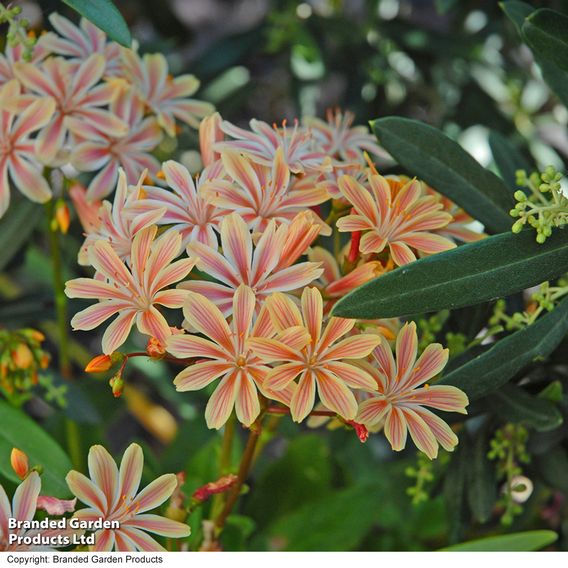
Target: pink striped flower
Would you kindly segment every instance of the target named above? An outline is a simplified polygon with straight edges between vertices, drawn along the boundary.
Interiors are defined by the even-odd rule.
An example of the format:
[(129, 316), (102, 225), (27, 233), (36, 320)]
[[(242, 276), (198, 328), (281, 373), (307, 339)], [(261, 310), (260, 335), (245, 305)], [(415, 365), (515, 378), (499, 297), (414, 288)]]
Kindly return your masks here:
[(203, 193), (217, 207), (237, 212), (253, 231), (263, 232), (271, 219), (281, 222), (289, 223), (298, 213), (312, 206), (320, 204), (329, 199), (328, 193), (314, 182), (296, 190), (291, 184), (290, 171), (284, 159), (283, 149), (279, 147), (276, 151), (273, 164), (269, 167), (256, 164), (246, 156), (232, 150), (222, 151), (222, 162), (230, 180), (216, 179), (203, 185)]
[(154, 337), (163, 344), (171, 333), (170, 326), (155, 305), (181, 309), (186, 295), (184, 290), (163, 289), (186, 277), (196, 263), (193, 259), (182, 259), (171, 263), (181, 252), (181, 236), (174, 233), (168, 233), (155, 240), (157, 230), (156, 226), (151, 226), (137, 233), (132, 242), (130, 270), (123, 262), (109, 243), (101, 240), (95, 242), (89, 250), (90, 263), (102, 278), (78, 278), (67, 282), (65, 293), (71, 298), (99, 299), (97, 303), (76, 314), (70, 323), (75, 330), (91, 330), (100, 325), (112, 316), (117, 315), (116, 319), (110, 324), (103, 335), (102, 346), (103, 354), (111, 354), (125, 342), (134, 322), (141, 333)]
[(119, 469), (114, 460), (104, 447), (99, 445), (91, 446), (88, 457), (89, 477), (73, 470), (68, 473), (66, 480), (71, 492), (88, 507), (76, 512), (74, 516), (82, 521), (115, 521), (119, 523), (119, 529), (100, 529), (95, 534), (95, 544), (92, 551), (166, 551), (148, 532), (170, 538), (184, 538), (190, 534), (190, 528), (185, 524), (147, 512), (160, 506), (170, 497), (177, 487), (177, 479), (175, 474), (166, 474), (159, 477), (142, 490), (138, 492), (143, 470), (143, 453), (140, 446), (133, 443), (125, 451)]
[[(208, 401), (205, 416), (208, 427), (218, 429), (224, 425), (234, 408), (239, 421), (249, 427), (260, 413), (259, 392), (268, 397), (280, 399), (263, 386), (269, 369), (248, 347), (249, 337), (272, 335), (273, 329), (267, 312), (263, 309), (254, 323), (255, 305), (255, 295), (249, 286), (240, 285), (234, 295), (232, 305), (233, 319), (229, 325), (220, 310), (207, 297), (190, 292), (184, 305), (184, 314), (190, 326), (206, 337), (191, 335), (171, 335), (167, 343), (167, 350), (178, 358), (200, 358), (199, 362), (189, 366), (176, 376), (174, 383), (180, 392), (200, 390), (219, 378), (220, 382)], [(299, 347), (307, 341), (306, 333), (300, 328), (291, 330), (287, 335), (287, 341)], [(289, 401), (289, 397), (282, 393), (285, 400)]]
[(123, 55), (125, 74), (135, 89), (138, 95), (157, 117), (158, 122), (168, 135), (174, 137), (176, 133), (176, 118), (194, 128), (198, 128), (201, 119), (213, 112), (213, 106), (209, 103), (189, 98), (199, 87), (199, 80), (192, 75), (184, 75), (174, 78), (169, 75), (168, 64), (165, 57), (161, 54), (146, 54), (141, 58), (135, 51), (128, 49), (123, 49)]
[(276, 125), (272, 127), (265, 122), (254, 119), (250, 121), (251, 131), (240, 128), (227, 121), (221, 122), (221, 129), (234, 140), (220, 142), (215, 145), (215, 149), (222, 151), (229, 149), (246, 154), (256, 163), (266, 166), (271, 167), (275, 160), (278, 148), (282, 148), (285, 162), (291, 172), (296, 173), (312, 173), (331, 170), (331, 159), (315, 145), (310, 132), (298, 126), (297, 121), (292, 129), (287, 127), (285, 121), (280, 129)]
[(124, 136), (128, 130), (128, 125), (108, 111), (99, 107), (109, 103), (117, 88), (109, 83), (97, 85), (105, 72), (105, 60), (102, 55), (93, 54), (76, 68), (68, 61), (59, 57), (50, 58), (44, 61), (41, 66), (21, 62), (14, 64), (14, 73), (24, 86), (39, 97), (52, 97), (57, 105), (49, 122), (42, 130), (38, 137), (36, 150), (39, 158), (46, 164), (51, 164), (66, 143), (68, 130), (67, 117), (74, 117), (91, 126), (95, 127), (111, 136)]
[(49, 17), (49, 21), (57, 33), (49, 32), (39, 37), (38, 45), (52, 53), (66, 57), (77, 66), (94, 54), (103, 55), (106, 61), (105, 75), (118, 75), (121, 65), (120, 45), (108, 40), (105, 33), (85, 18), (81, 18), (79, 26), (57, 13), (52, 13)]
[[(93, 211), (89, 206), (89, 220), (83, 225), (86, 231), (86, 238), (79, 252), (79, 265), (89, 265), (89, 249), (99, 240), (107, 241), (121, 259), (126, 263), (130, 263), (130, 258), (133, 238), (142, 230), (158, 222), (165, 212), (165, 207), (155, 208), (134, 217), (129, 214), (130, 208), (140, 200), (143, 190), (141, 184), (146, 175), (144, 171), (136, 186), (128, 186), (125, 172), (119, 169), (118, 182), (113, 204), (106, 200), (98, 207), (96, 219), (92, 217)], [(83, 197), (76, 194), (75, 203), (79, 197), (84, 214), (87, 208), (82, 203)], [(85, 199), (89, 196), (85, 195)]]
[(305, 288), (301, 300), (301, 312), (290, 298), (282, 294), (273, 294), (266, 303), (274, 327), (281, 333), (288, 329), (304, 328), (310, 336), (306, 346), (291, 346), (283, 338), (250, 338), (249, 344), (255, 354), (268, 363), (280, 363), (267, 374), (265, 386), (276, 391), (286, 388), (299, 376), (298, 386), (291, 399), (290, 408), (293, 420), (299, 422), (309, 415), (315, 404), (316, 386), (321, 402), (346, 420), (353, 420), (357, 413), (357, 401), (350, 389), (374, 390), (376, 386), (373, 378), (365, 371), (351, 364), (349, 360), (365, 358), (381, 341), (381, 336), (373, 334), (358, 334), (338, 341), (353, 329), (356, 320), (332, 317), (323, 329), (323, 302), (321, 294), (316, 288)]
[[(36, 156), (34, 140), (30, 139), (30, 134), (38, 130), (48, 123), (56, 107), (52, 98), (47, 98), (30, 103), (24, 111), (16, 118), (15, 113), (7, 110), (0, 110), (0, 217), (4, 215), (10, 203), (10, 190), (12, 186), (16, 188), (28, 198), (33, 201), (42, 203), (48, 201), (51, 197), (51, 189), (43, 176), (43, 172)], [(11, 80), (3, 86), (0, 95), (2, 100), (16, 101), (20, 95), (20, 88), (17, 80)]]
[(78, 171), (99, 171), (90, 183), (87, 197), (91, 200), (101, 199), (111, 193), (116, 186), (119, 168), (123, 167), (128, 182), (134, 183), (146, 169), (152, 177), (160, 170), (160, 163), (150, 152), (155, 149), (162, 139), (162, 132), (155, 117), (144, 117), (144, 104), (128, 88), (119, 89), (110, 104), (110, 112), (128, 125), (128, 133), (123, 136), (112, 136), (98, 129), (95, 125), (86, 123), (81, 118), (69, 117), (67, 124), (69, 129), (75, 136), (76, 146), (71, 150), (70, 161)]
[(393, 260), (397, 265), (401, 266), (416, 260), (416, 256), (411, 249), (415, 249), (422, 253), (431, 254), (454, 248), (455, 244), (446, 238), (432, 232), (448, 225), (452, 218), (448, 213), (442, 211), (442, 206), (435, 197), (425, 195), (420, 182), (413, 180), (404, 183), (392, 178), (385, 178), (379, 175), (369, 175), (370, 191), (350, 176), (344, 176), (339, 179), (339, 188), (346, 199), (353, 205), (354, 213), (337, 220), (338, 231), (345, 232), (364, 231), (359, 248), (362, 254), (380, 253), (388, 246)]
[[(41, 480), (38, 472), (32, 471), (16, 489), (11, 504), (2, 485), (0, 485), (0, 552), (48, 551), (59, 546), (27, 544), (15, 542), (10, 543), (10, 536), (33, 538), (39, 534), (45, 538), (69, 537), (75, 532), (69, 529), (61, 530), (15, 529), (9, 528), (9, 519), (14, 519), (18, 521), (31, 521), (35, 516), (39, 500), (47, 498), (39, 497), (41, 486)], [(62, 542), (61, 546), (66, 546)]]
[(225, 174), (221, 162), (215, 162), (203, 170), (200, 176), (195, 182), (186, 168), (178, 162), (171, 160), (163, 164), (162, 169), (167, 184), (173, 191), (157, 187), (144, 187), (145, 198), (131, 202), (127, 213), (135, 219), (140, 215), (146, 215), (154, 211), (162, 209), (165, 215), (155, 222), (159, 224), (172, 225), (168, 230), (181, 233), (183, 248), (187, 247), (191, 243), (197, 242), (202, 243), (214, 249), (218, 248), (218, 241), (219, 223), (228, 212), (213, 205), (203, 194), (203, 186)]
[(339, 110), (327, 109), (326, 121), (313, 117), (305, 119), (304, 123), (311, 131), (315, 140), (324, 153), (346, 162), (351, 162), (365, 164), (364, 152), (368, 152), (377, 156), (385, 158), (389, 155), (377, 144), (375, 136), (371, 134), (366, 126), (353, 126), (354, 114), (350, 112), (343, 113)]
[(277, 228), (275, 221), (271, 221), (253, 249), (253, 238), (245, 222), (236, 212), (223, 219), (221, 226), (221, 235), (222, 253), (204, 244), (196, 242), (190, 243), (187, 248), (189, 255), (197, 258), (196, 265), (199, 270), (215, 278), (219, 282), (203, 281), (189, 281), (183, 283), (178, 287), (202, 294), (212, 300), (226, 316), (231, 313), (235, 291), (241, 284), (245, 284), (253, 289), (256, 299), (256, 308), (257, 314), (264, 299), (275, 291), (293, 291), (305, 286), (320, 276), (322, 271), (317, 263), (305, 262), (291, 266), (306, 250), (313, 239), (319, 232), (319, 227), (301, 214), (290, 226), (282, 225)]
[(416, 326), (413, 322), (404, 325), (398, 335), (396, 343), (396, 362), (388, 342), (384, 341), (373, 351), (376, 367), (373, 373), (378, 387), (378, 394), (362, 403), (356, 420), (371, 427), (384, 420), (384, 432), (394, 451), (400, 451), (405, 447), (408, 431), (419, 450), (432, 459), (437, 456), (439, 445), (451, 452), (459, 441), (447, 424), (440, 418), (425, 407), (451, 412), (467, 414), (465, 408), (469, 402), (465, 393), (455, 387), (446, 385), (436, 385), (430, 386), (426, 383), (442, 371), (448, 361), (448, 351), (439, 344), (430, 344), (417, 360), (418, 343)]

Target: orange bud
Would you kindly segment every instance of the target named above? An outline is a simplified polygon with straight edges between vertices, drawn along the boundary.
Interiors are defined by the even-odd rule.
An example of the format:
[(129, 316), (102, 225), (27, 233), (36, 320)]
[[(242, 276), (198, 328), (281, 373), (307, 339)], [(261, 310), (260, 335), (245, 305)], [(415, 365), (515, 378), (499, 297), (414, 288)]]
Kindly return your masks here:
[(11, 466), (18, 477), (23, 480), (27, 475), (29, 471), (29, 461), (27, 455), (22, 451), (17, 448), (13, 448), (11, 454)]
[(57, 222), (59, 229), (65, 235), (68, 231), (70, 223), (70, 213), (68, 208), (65, 202), (61, 199), (57, 201), (55, 209), (55, 218)]
[(151, 337), (148, 342), (147, 347), (147, 351), (148, 355), (152, 358), (157, 358), (157, 359), (161, 358), (165, 355), (166, 351), (165, 347), (163, 346), (157, 338)]
[(102, 355), (102, 354), (95, 357), (89, 362), (85, 368), (85, 372), (90, 373), (98, 373), (107, 371), (111, 368), (113, 363), (111, 357), (108, 355)]
[(21, 342), (12, 353), (12, 360), (17, 368), (22, 369), (26, 369), (30, 367), (33, 362), (33, 355), (31, 351), (27, 345)]

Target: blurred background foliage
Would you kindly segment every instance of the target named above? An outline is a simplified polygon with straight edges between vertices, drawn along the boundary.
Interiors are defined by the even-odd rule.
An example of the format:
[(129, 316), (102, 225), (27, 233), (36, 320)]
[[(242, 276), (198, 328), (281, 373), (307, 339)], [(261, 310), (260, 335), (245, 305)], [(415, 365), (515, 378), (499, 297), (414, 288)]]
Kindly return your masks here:
[[(199, 96), (214, 103), (224, 118), (244, 126), (251, 117), (278, 123), (308, 115), (320, 115), (337, 106), (354, 111), (358, 123), (393, 114), (416, 118), (439, 127), (463, 145), (481, 164), (494, 168), (500, 143), (513, 152), (517, 160), (499, 172), (509, 183), (516, 167), (551, 164), (563, 171), (568, 154), (568, 110), (543, 81), (529, 49), (520, 40), (515, 25), (494, 0), (196, 0), (124, 0), (116, 1), (142, 51), (161, 51), (167, 55), (173, 74), (192, 72), (203, 82)], [(362, 445), (351, 430), (311, 429), (275, 418), (264, 433), (248, 494), (229, 520), (221, 542), (228, 550), (430, 550), (468, 539), (521, 530), (550, 528), (561, 534), (556, 547), (568, 550), (568, 460), (566, 430), (542, 416), (531, 405), (507, 404), (498, 399), (471, 407), (473, 418), (459, 431), (460, 449), (431, 463), (418, 458), (412, 447), (396, 455), (378, 435)], [(56, 374), (57, 352), (51, 271), (39, 207), (23, 202), (0, 222), (0, 323), (6, 330), (34, 327), (47, 336), (42, 348), (51, 353), (51, 366), (40, 370), (33, 398), (17, 402), (57, 440), (65, 440), (66, 417), (77, 423), (83, 461), (91, 444), (102, 443), (118, 456), (131, 441), (138, 441), (145, 449), (148, 480), (163, 472), (186, 471), (185, 493), (219, 477), (220, 433), (206, 430), (202, 412), (210, 392), (176, 394), (171, 381), (176, 371), (166, 363), (136, 358), (128, 366), (124, 396), (114, 399), (105, 379), (85, 375), (81, 369), (100, 348), (99, 337), (80, 331), (71, 336), (73, 381), (65, 381)], [(500, 497), (499, 458), (488, 459), (496, 431), (510, 421), (526, 423), (530, 409), (533, 427), (524, 445), (530, 460), (505, 448), (506, 459), (517, 460), (534, 489), (511, 525), (504, 527), (500, 521), (506, 506)], [(423, 335), (445, 343), (460, 332), (472, 341), (490, 314), (490, 306), (483, 305), (420, 321)], [(524, 371), (525, 383), (539, 385), (543, 377), (559, 386), (553, 395), (562, 415), (568, 415), (566, 388), (568, 373), (565, 341), (547, 362)], [(48, 25), (47, 15), (55, 10), (75, 19), (74, 13), (57, 0), (20, 3), (37, 31)], [(81, 227), (75, 218), (60, 250), (68, 279), (82, 274), (75, 260), (81, 241)], [(159, 152), (195, 164), (196, 134), (185, 130), (177, 140), (165, 139)], [(198, 547), (203, 536), (201, 524), (210, 504), (192, 512), (190, 546)], [(0, 462), (5, 462), (11, 448), (7, 429), (0, 427)], [(550, 0), (537, 5), (568, 13), (568, 2)], [(127, 350), (136, 351), (145, 346), (141, 337), (132, 336)], [(70, 314), (85, 306), (73, 299)], [(226, 468), (234, 472), (239, 457), (235, 448), (235, 462)], [(45, 449), (47, 463), (58, 455)], [(510, 301), (520, 309), (520, 296)], [(65, 487), (53, 489), (64, 497)]]

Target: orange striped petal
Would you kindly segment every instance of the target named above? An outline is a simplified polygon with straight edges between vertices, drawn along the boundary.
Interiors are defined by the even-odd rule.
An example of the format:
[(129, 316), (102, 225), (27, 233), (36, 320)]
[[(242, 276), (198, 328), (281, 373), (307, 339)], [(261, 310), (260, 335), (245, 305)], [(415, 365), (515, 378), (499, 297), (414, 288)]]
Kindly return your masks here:
[(140, 514), (134, 516), (133, 519), (128, 521), (128, 527), (133, 527), (159, 535), (171, 538), (182, 538), (187, 536), (191, 533), (189, 525), (154, 514)]
[(418, 341), (415, 322), (405, 324), (397, 336), (396, 345), (396, 358), (399, 384), (404, 385), (406, 381), (406, 377), (412, 372), (416, 358), (418, 347)]
[(412, 372), (405, 384), (405, 388), (414, 388), (433, 378), (443, 370), (447, 363), (449, 355), (449, 350), (444, 348), (439, 344), (429, 344), (426, 348), (415, 364)]
[(346, 318), (332, 317), (325, 328), (318, 346), (318, 350), (322, 352), (338, 340), (338, 339), (352, 330), (355, 324), (355, 320)]
[(374, 378), (362, 369), (346, 363), (337, 361), (333, 361), (326, 364), (326, 368), (344, 382), (351, 388), (363, 389), (373, 391), (377, 391), (377, 384)]
[(412, 391), (410, 398), (411, 402), (417, 404), (424, 405), (441, 410), (451, 412), (455, 412), (463, 414), (468, 414), (465, 408), (469, 403), (467, 395), (462, 391), (456, 387), (448, 385), (434, 385), (430, 387), (420, 388)]
[(319, 341), (321, 331), (323, 316), (323, 300), (320, 292), (316, 287), (304, 289), (301, 299), (302, 311), (305, 324), (314, 344)]
[(379, 223), (379, 214), (377, 207), (368, 190), (360, 184), (351, 176), (341, 176), (338, 181), (339, 188), (344, 197), (353, 205), (357, 213), (365, 217), (375, 226)]
[(412, 262), (416, 261), (416, 256), (405, 243), (401, 242), (390, 242), (389, 245), (390, 252), (393, 260), (398, 266), (403, 266)]
[(132, 443), (126, 450), (122, 458), (119, 473), (119, 481), (121, 497), (125, 495), (127, 503), (138, 491), (143, 469), (143, 453), (141, 448), (138, 444)]
[(245, 426), (250, 426), (256, 419), (260, 412), (260, 405), (257, 390), (254, 382), (245, 371), (240, 371), (239, 383), (237, 387), (237, 395), (235, 401), (235, 409), (238, 420)]
[(284, 343), (275, 339), (263, 338), (251, 338), (247, 341), (249, 346), (256, 355), (266, 362), (285, 361), (297, 361), (301, 360), (301, 355), (299, 351), (290, 347)]
[(387, 416), (384, 428), (385, 435), (394, 451), (401, 451), (406, 446), (407, 432), (407, 424), (403, 412), (397, 407), (393, 406)]
[(419, 415), (409, 408), (404, 408), (403, 411), (406, 421), (406, 423), (412, 439), (418, 449), (424, 453), (431, 459), (435, 459), (438, 454), (438, 444), (436, 438), (427, 424)]
[(96, 510), (101, 514), (105, 514), (107, 511), (107, 500), (104, 494), (91, 480), (81, 473), (73, 470), (66, 475), (66, 481), (72, 494), (76, 496), (81, 502)]
[(104, 354), (110, 354), (117, 350), (126, 340), (130, 332), (136, 316), (136, 310), (126, 310), (118, 315), (118, 316), (108, 327), (103, 335), (102, 342), (102, 349)]
[(233, 366), (225, 362), (213, 361), (207, 361), (188, 366), (175, 377), (174, 382), (177, 391), (180, 392), (200, 390), (222, 375), (228, 372)]
[(233, 409), (237, 395), (238, 379), (238, 374), (235, 372), (222, 379), (210, 398), (207, 404), (205, 412), (205, 417), (208, 427), (212, 429), (219, 429), (226, 423)]
[(154, 509), (166, 501), (173, 493), (177, 486), (177, 478), (175, 474), (165, 474), (156, 479), (142, 490), (138, 495), (136, 499), (137, 513), (142, 513)]
[(267, 389), (278, 391), (285, 389), (300, 373), (305, 366), (301, 363), (292, 362), (292, 363), (282, 364), (271, 370), (267, 376), (263, 386)]
[(119, 475), (116, 463), (107, 450), (102, 445), (95, 445), (90, 448), (88, 456), (88, 468), (91, 479), (101, 490), (106, 498), (108, 509), (112, 508), (116, 503), (119, 497), (118, 493), (119, 487)]
[(34, 517), (37, 505), (37, 501), (41, 487), (41, 481), (38, 473), (33, 471), (16, 489), (13, 499), (13, 507), (12, 514), (14, 518), (20, 521), (29, 521)]
[(314, 406), (315, 400), (316, 384), (315, 379), (311, 371), (305, 371), (300, 379), (297, 387), (292, 397), (290, 404), (290, 408), (292, 419), (296, 422), (301, 422), (310, 413)]
[(323, 404), (347, 420), (353, 420), (356, 416), (358, 407), (356, 399), (351, 391), (344, 382), (335, 377), (330, 373), (322, 371), (317, 373), (317, 384), (319, 396)]
[(387, 400), (383, 398), (376, 397), (364, 401), (360, 404), (357, 416), (356, 421), (370, 427), (377, 425), (385, 415), (389, 409), (390, 405)]
[(360, 334), (360, 335), (349, 337), (339, 342), (335, 345), (327, 349), (322, 355), (326, 360), (351, 359), (360, 359), (365, 357), (370, 354), (377, 345), (382, 341), (381, 336), (372, 334)]
[(430, 429), (441, 446), (448, 451), (452, 451), (458, 445), (458, 439), (455, 433), (451, 429), (448, 424), (435, 414), (423, 408), (419, 407), (412, 409), (420, 416)]
[(166, 344), (168, 351), (176, 357), (181, 358), (203, 357), (207, 358), (224, 360), (229, 357), (229, 353), (210, 340), (194, 335), (185, 335), (173, 334), (168, 337)]
[(300, 311), (297, 306), (290, 297), (282, 293), (278, 292), (273, 294), (267, 299), (266, 303), (272, 323), (277, 330), (281, 331), (290, 327), (303, 325), (302, 317)]

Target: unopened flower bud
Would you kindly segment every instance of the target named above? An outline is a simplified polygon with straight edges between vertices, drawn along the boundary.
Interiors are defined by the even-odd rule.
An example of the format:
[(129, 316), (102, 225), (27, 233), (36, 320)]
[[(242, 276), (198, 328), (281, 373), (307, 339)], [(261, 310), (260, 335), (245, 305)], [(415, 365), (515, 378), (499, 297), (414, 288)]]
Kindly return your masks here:
[(28, 456), (22, 451), (17, 448), (13, 448), (11, 454), (11, 466), (14, 471), (19, 479), (23, 480), (28, 474), (29, 470), (29, 463)]
[(521, 231), (523, 227), (523, 222), (520, 220), (514, 223), (512, 227), (512, 232), (516, 234), (520, 232), (522, 232)]
[(361, 443), (365, 443), (368, 439), (369, 435), (369, 431), (365, 425), (358, 423), (352, 420), (345, 422), (354, 428), (355, 432)]
[(112, 367), (113, 363), (111, 357), (107, 355), (102, 354), (95, 357), (89, 362), (85, 368), (85, 372), (90, 373), (99, 373), (107, 371)]
[(233, 474), (229, 474), (218, 479), (217, 481), (208, 483), (195, 490), (191, 497), (196, 501), (201, 502), (207, 500), (210, 496), (228, 491), (237, 484), (238, 477)]
[(521, 190), (517, 190), (514, 194), (514, 198), (518, 201), (526, 201), (527, 199), (527, 197), (525, 193)]
[(65, 235), (68, 231), (70, 223), (70, 214), (69, 209), (66, 204), (62, 199), (59, 199), (56, 204), (55, 209), (55, 218), (57, 222), (60, 231)]
[(20, 343), (12, 353), (12, 360), (16, 367), (20, 369), (28, 369), (33, 362), (33, 355), (31, 351), (28, 346), (24, 343)]
[(109, 380), (109, 384), (111, 387), (114, 398), (119, 398), (123, 393), (124, 388), (125, 384), (119, 373)]

